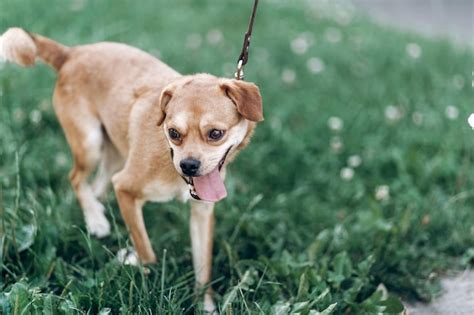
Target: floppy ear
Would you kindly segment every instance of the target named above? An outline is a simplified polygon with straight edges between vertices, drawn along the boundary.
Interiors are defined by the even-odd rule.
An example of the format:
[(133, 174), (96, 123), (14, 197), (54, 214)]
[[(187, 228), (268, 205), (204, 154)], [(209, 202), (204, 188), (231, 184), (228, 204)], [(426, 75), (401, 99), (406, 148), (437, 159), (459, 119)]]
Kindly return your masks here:
[(263, 110), (262, 99), (258, 88), (255, 84), (239, 80), (224, 80), (220, 85), (220, 87), (223, 91), (232, 101), (236, 106), (237, 110), (242, 116), (248, 120), (252, 121), (257, 122), (263, 121)]
[(174, 84), (169, 84), (171, 85), (166, 86), (163, 91), (162, 91), (157, 105), (159, 106), (161, 115), (160, 116), (157, 125), (160, 126), (164, 121), (166, 117), (166, 108), (173, 95), (175, 88)]

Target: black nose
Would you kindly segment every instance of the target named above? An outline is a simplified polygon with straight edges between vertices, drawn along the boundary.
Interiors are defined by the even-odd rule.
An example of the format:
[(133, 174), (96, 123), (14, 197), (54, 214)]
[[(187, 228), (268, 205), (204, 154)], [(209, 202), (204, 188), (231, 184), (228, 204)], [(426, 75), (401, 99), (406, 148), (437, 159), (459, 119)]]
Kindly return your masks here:
[(180, 161), (180, 166), (182, 170), (183, 174), (187, 175), (188, 176), (195, 176), (197, 173), (200, 166), (201, 162), (195, 159), (191, 158), (187, 158)]

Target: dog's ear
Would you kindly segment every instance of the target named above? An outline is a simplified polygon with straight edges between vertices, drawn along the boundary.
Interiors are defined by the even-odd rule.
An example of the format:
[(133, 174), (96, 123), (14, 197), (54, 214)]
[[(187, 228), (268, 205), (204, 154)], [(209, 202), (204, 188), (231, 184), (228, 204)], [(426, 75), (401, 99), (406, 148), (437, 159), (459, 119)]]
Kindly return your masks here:
[(161, 93), (157, 106), (159, 106), (159, 110), (161, 114), (158, 121), (157, 125), (160, 126), (164, 121), (166, 117), (166, 108), (172, 97), (175, 89), (175, 85), (173, 84), (169, 84), (171, 85), (166, 86), (162, 92)]
[(220, 85), (220, 87), (225, 94), (229, 97), (236, 106), (237, 110), (242, 116), (248, 120), (252, 121), (257, 122), (263, 121), (263, 109), (262, 100), (259, 89), (255, 84), (239, 80), (231, 79), (225, 79)]

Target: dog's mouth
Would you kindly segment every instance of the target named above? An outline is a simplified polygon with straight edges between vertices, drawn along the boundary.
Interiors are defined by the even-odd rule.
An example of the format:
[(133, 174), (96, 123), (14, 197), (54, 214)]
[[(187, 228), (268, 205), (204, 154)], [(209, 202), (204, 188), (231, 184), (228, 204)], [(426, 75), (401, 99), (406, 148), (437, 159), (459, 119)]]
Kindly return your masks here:
[(188, 186), (191, 197), (197, 200), (201, 200), (211, 202), (216, 202), (223, 199), (227, 196), (227, 192), (225, 187), (224, 182), (221, 177), (220, 172), (224, 165), (226, 159), (232, 147), (231, 145), (227, 150), (223, 157), (218, 164), (212, 171), (207, 174), (194, 177), (188, 176), (181, 176)]

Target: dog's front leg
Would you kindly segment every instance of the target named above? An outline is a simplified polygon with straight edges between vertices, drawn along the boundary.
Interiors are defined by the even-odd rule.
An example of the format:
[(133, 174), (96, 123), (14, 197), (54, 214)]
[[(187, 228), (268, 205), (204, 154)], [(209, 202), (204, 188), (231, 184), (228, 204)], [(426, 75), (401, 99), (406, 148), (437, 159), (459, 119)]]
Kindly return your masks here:
[[(196, 288), (198, 293), (204, 286), (209, 285), (211, 278), (212, 253), (213, 245), (214, 216), (213, 209), (215, 204), (205, 202), (191, 201), (190, 232), (191, 236), (193, 263), (196, 280)], [(206, 290), (204, 297), (204, 311), (211, 312), (215, 311), (215, 305), (212, 296), (212, 291), (210, 285)]]
[(143, 218), (142, 210), (143, 202), (130, 193), (119, 188), (115, 187), (117, 199), (118, 201), (122, 216), (126, 224), (131, 235), (134, 246), (139, 259), (144, 264), (156, 262), (156, 257), (151, 245), (146, 229)]

